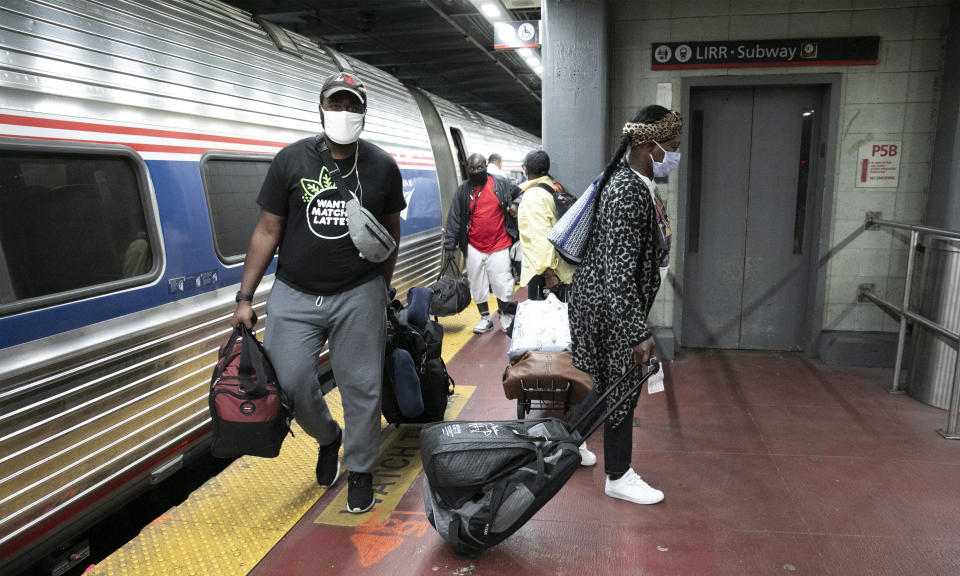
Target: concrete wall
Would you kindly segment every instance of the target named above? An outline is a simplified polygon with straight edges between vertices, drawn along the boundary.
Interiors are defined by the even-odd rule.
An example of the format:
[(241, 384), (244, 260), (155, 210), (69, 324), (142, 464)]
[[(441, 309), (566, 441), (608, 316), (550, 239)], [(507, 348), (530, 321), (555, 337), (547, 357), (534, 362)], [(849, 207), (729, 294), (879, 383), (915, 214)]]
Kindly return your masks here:
[[(826, 282), (817, 289), (823, 291), (822, 330), (865, 331), (896, 331), (896, 323), (874, 305), (855, 302), (859, 283), (873, 283), (879, 295), (896, 300), (902, 298), (906, 265), (906, 236), (884, 231), (861, 232), (866, 211), (882, 212), (884, 218), (913, 223), (923, 223), (929, 189), (950, 5), (949, 1), (861, 0), (620, 0), (613, 2), (611, 66), (613, 102), (607, 145), (611, 151), (620, 127), (642, 106), (670, 99), (671, 108), (681, 109), (682, 77), (739, 77), (746, 86), (757, 75), (841, 73), (842, 78), (831, 206), (823, 206), (824, 230), (830, 232), (820, 249), (826, 265)], [(716, 70), (651, 71), (651, 42), (873, 36), (881, 36), (878, 66), (765, 68)], [(895, 188), (855, 188), (855, 176), (859, 143), (874, 139), (903, 140), (899, 185)], [(661, 326), (673, 326), (675, 294), (669, 287), (660, 294), (651, 315), (651, 323)], [(674, 178), (666, 188), (673, 223), (677, 221), (678, 179)], [(671, 262), (674, 266), (682, 262), (682, 254)]]

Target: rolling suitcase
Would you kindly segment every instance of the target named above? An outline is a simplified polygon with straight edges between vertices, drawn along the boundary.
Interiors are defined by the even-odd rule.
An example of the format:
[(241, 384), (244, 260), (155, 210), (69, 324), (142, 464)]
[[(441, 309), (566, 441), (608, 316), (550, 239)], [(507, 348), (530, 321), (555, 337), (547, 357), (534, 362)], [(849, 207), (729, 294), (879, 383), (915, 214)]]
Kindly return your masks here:
[[(441, 422), (424, 426), (421, 432), (421, 450), (424, 473), (423, 490), (426, 516), (431, 524), (459, 555), (474, 556), (507, 538), (517, 530), (557, 493), (580, 465), (579, 445), (598, 428), (614, 409), (640, 391), (643, 384), (660, 369), (653, 357), (646, 373), (614, 406), (609, 408), (592, 423), (586, 420), (595, 410), (585, 410), (582, 416), (569, 425), (557, 419), (474, 422), (466, 421)], [(596, 401), (600, 407), (613, 388), (622, 384), (638, 365), (634, 365)]]

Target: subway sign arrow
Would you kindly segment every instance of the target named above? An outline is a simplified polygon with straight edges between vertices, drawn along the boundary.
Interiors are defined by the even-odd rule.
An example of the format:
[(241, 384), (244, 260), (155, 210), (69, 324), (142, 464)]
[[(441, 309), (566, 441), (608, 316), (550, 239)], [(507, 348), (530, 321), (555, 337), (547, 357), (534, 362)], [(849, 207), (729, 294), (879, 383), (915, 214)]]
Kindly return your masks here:
[(771, 67), (788, 66), (833, 66), (876, 65), (878, 61), (880, 36), (859, 37), (806, 39), (761, 40), (689, 42), (652, 43), (651, 69), (656, 70), (710, 68)]

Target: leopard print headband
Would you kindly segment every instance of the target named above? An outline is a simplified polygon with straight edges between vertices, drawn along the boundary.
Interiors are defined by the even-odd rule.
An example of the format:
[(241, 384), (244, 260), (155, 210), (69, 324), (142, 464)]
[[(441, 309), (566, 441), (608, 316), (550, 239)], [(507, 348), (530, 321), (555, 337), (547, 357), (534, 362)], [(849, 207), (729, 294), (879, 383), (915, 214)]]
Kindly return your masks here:
[(672, 111), (656, 122), (647, 124), (627, 122), (624, 126), (622, 131), (623, 135), (629, 136), (633, 146), (637, 146), (643, 143), (654, 141), (660, 142), (669, 140), (681, 132), (683, 123), (680, 115), (677, 111)]

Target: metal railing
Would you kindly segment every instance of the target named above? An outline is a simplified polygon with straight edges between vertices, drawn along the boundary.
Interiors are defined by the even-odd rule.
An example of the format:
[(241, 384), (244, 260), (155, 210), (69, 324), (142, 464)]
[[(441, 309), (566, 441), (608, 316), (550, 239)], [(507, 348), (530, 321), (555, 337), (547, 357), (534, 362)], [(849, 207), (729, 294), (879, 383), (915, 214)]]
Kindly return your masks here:
[(930, 330), (952, 341), (958, 352), (955, 362), (953, 381), (950, 394), (948, 422), (947, 427), (937, 431), (946, 439), (960, 439), (957, 433), (957, 417), (960, 410), (960, 334), (909, 310), (914, 268), (916, 264), (916, 254), (920, 236), (925, 235), (954, 240), (960, 240), (960, 232), (924, 226), (907, 224), (880, 219), (876, 214), (867, 213), (864, 226), (864, 230), (874, 230), (884, 227), (909, 231), (910, 235), (905, 287), (901, 307), (873, 294), (872, 285), (864, 284), (858, 288), (860, 301), (871, 301), (899, 318), (899, 332), (893, 382), (889, 391), (893, 393), (901, 392), (900, 383), (907, 328), (908, 323), (912, 322), (922, 327)]

